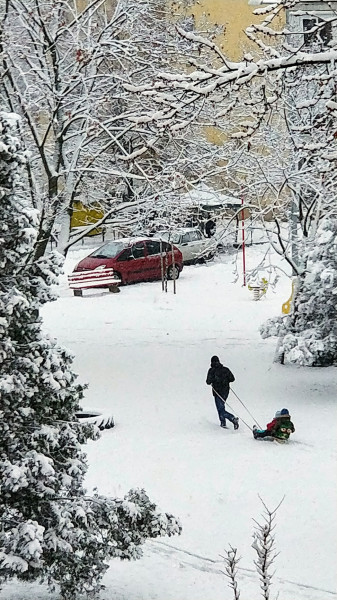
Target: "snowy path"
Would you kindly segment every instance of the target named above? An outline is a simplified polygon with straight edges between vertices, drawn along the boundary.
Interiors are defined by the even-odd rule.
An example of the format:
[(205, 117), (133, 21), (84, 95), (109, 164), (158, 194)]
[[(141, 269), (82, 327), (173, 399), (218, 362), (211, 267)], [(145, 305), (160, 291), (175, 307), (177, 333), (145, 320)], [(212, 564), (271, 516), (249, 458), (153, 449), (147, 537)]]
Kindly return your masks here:
[[(221, 558), (229, 544), (238, 548), (241, 557), (239, 576), (243, 600), (253, 600), (260, 595), (253, 563), (255, 555), (251, 547), (254, 518), (260, 520), (262, 507), (259, 494), (271, 510), (285, 497), (276, 518), (276, 544), (279, 555), (275, 561), (274, 598), (279, 590), (281, 600), (336, 600), (336, 514), (337, 486), (335, 437), (337, 369), (301, 369), (273, 364), (274, 340), (261, 340), (257, 328), (265, 319), (278, 313), (289, 294), (289, 280), (282, 279), (275, 293), (269, 290), (264, 300), (254, 303), (248, 290), (232, 282), (233, 266), (229, 261), (185, 268), (178, 284), (178, 295), (161, 293), (160, 283), (140, 284), (123, 288), (121, 294), (89, 293), (83, 298), (73, 298), (64, 284), (59, 301), (44, 308), (45, 327), (76, 355), (75, 368), (82, 382), (89, 382), (85, 405), (112, 412), (118, 425), (104, 433), (99, 442), (87, 446), (90, 467), (87, 479), (88, 489), (97, 486), (102, 493), (121, 496), (131, 487), (143, 487), (160, 507), (180, 517), (184, 530), (180, 537), (147, 543), (142, 560), (134, 563), (113, 562), (104, 580), (107, 588), (101, 600), (233, 600), (223, 573)], [(275, 411), (285, 406), (291, 410), (296, 429), (294, 443), (285, 446), (255, 441), (242, 422), (238, 432), (220, 429), (210, 391), (205, 382), (210, 357), (217, 353), (236, 375), (234, 390), (262, 426), (271, 419)], [(29, 600), (31, 589), (20, 585), (13, 596), (9, 586), (0, 596), (1, 600)], [(251, 426), (252, 420), (232, 393), (228, 400), (230, 407)], [(34, 600), (47, 600), (48, 595), (34, 586)], [(247, 258), (251, 263), (258, 260), (258, 249), (251, 248)], [(76, 259), (70, 256), (68, 270)]]

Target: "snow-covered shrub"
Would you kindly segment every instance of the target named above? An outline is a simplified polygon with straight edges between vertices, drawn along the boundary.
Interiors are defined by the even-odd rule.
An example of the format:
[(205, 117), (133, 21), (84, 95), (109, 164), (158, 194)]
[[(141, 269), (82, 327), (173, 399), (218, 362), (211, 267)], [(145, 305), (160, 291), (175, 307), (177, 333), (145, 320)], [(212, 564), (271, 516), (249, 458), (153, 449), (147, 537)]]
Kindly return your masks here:
[(147, 538), (180, 533), (180, 525), (172, 515), (160, 513), (143, 490), (130, 491), (123, 500), (100, 496), (88, 497), (82, 484), (87, 468), (86, 457), (80, 446), (89, 439), (95, 439), (100, 435), (96, 426), (80, 424), (75, 415), (83, 395), (84, 387), (78, 384), (72, 369), (72, 356), (42, 331), (39, 309), (42, 304), (55, 298), (51, 288), (62, 265), (62, 258), (57, 255), (44, 256), (36, 262), (32, 260), (37, 218), (36, 212), (28, 207), (20, 173), (25, 157), (19, 140), (13, 133), (16, 121), (14, 116), (0, 112), (0, 421), (0, 582), (15, 576), (24, 580), (47, 580), (51, 587), (58, 583), (63, 597), (74, 600), (82, 592), (90, 593), (98, 590), (109, 560), (115, 557), (133, 559), (141, 555), (140, 546)]
[(283, 353), (285, 361), (303, 366), (329, 366), (337, 363), (337, 218), (333, 216), (326, 216), (321, 222), (314, 239), (308, 243), (305, 256), (305, 268), (303, 274), (298, 277), (295, 292), (294, 300), (291, 314), (284, 318), (271, 319), (260, 328), (262, 338), (275, 335), (281, 338), (278, 351)]
[(260, 333), (262, 338), (264, 339), (268, 337), (275, 336), (279, 336), (283, 326), (284, 326), (284, 318), (282, 317), (275, 317), (269, 319), (264, 323), (260, 326)]

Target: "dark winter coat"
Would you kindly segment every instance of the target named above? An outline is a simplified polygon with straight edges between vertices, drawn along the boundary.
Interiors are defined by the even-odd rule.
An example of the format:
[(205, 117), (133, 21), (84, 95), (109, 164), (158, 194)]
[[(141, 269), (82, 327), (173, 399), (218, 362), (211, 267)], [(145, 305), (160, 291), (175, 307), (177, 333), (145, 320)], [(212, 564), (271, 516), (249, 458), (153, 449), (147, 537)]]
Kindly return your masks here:
[(208, 238), (209, 237), (213, 236), (216, 230), (216, 226), (215, 222), (211, 219), (207, 221), (205, 225), (205, 234)]
[(224, 400), (226, 400), (228, 396), (229, 392), (229, 384), (235, 381), (235, 378), (230, 369), (224, 366), (219, 362), (212, 366), (211, 366), (208, 372), (206, 382), (208, 385), (212, 385), (214, 397), (217, 393)]

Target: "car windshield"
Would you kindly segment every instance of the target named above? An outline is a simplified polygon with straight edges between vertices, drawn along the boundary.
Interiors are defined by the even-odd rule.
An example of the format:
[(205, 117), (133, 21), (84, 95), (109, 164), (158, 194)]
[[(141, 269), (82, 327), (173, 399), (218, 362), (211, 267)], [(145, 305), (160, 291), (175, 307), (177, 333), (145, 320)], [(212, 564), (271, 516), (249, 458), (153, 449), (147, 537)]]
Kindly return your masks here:
[(123, 250), (127, 245), (125, 242), (116, 241), (110, 242), (102, 246), (95, 251), (89, 256), (92, 258), (113, 258)]
[(159, 238), (163, 240), (165, 240), (167, 241), (169, 237), (170, 233), (166, 231), (160, 231), (155, 235)]

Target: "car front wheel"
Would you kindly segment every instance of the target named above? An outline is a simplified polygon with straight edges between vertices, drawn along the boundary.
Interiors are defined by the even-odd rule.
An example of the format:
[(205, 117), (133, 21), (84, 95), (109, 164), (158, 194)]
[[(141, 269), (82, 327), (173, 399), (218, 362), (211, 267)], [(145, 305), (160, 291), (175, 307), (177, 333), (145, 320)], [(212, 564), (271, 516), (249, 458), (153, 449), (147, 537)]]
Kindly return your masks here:
[(118, 271), (114, 270), (114, 273), (115, 277), (121, 281), (121, 285), (125, 284), (124, 283), (123, 279), (121, 275)]
[(207, 256), (205, 258), (206, 261), (212, 260), (215, 256), (215, 251), (210, 251), (212, 252), (209, 252)]
[(175, 265), (176, 266), (171, 265), (167, 270), (167, 277), (169, 280), (178, 279), (179, 277), (180, 272), (179, 268)]

